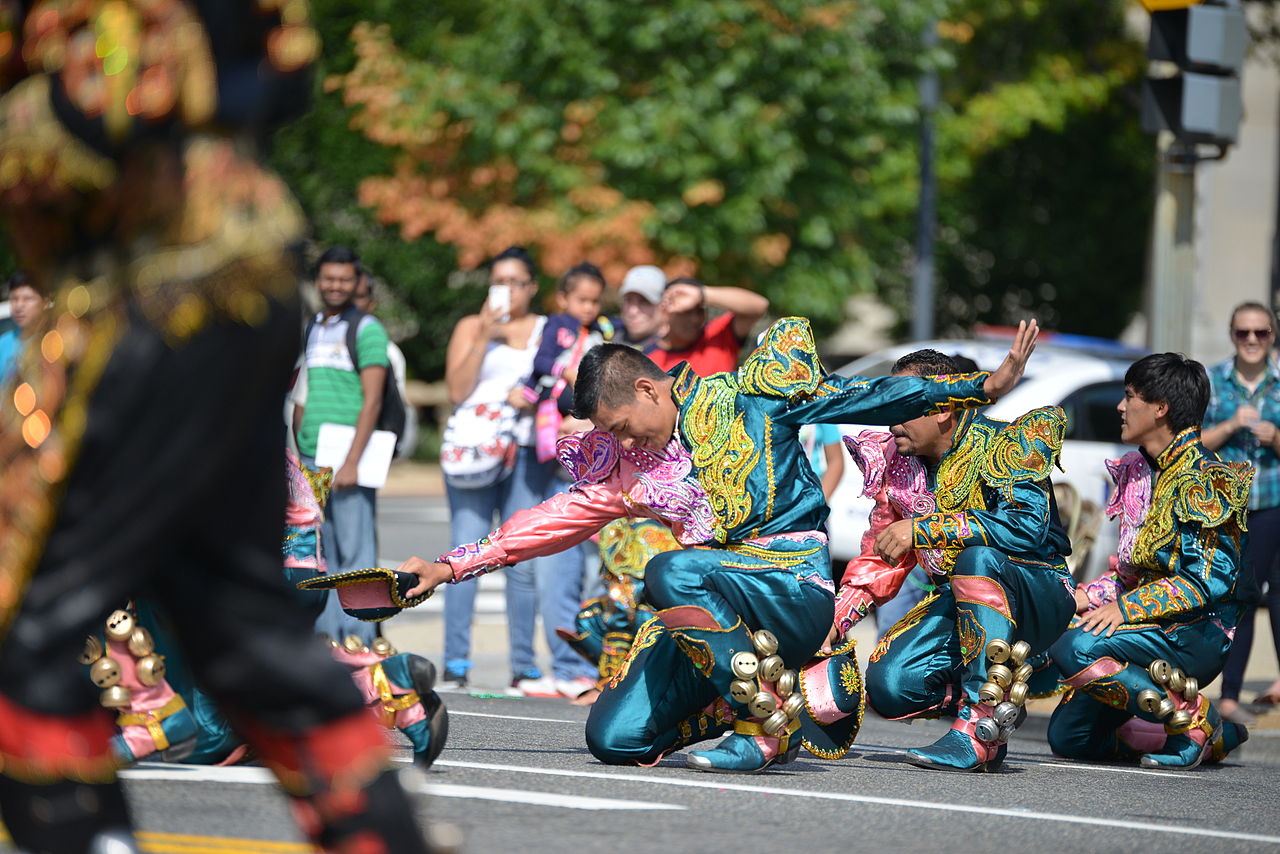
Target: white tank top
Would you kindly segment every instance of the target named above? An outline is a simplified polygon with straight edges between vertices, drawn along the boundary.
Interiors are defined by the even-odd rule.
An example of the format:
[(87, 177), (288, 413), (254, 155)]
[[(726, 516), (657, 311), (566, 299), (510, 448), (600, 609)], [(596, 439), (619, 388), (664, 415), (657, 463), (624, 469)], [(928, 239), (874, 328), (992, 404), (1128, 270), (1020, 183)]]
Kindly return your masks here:
[[(514, 348), (504, 342), (494, 341), (489, 342), (478, 373), (475, 387), (461, 406), (475, 406), (481, 404), (500, 404), (505, 403), (512, 388), (531, 373), (533, 363), (547, 317), (539, 315), (536, 319), (527, 346), (523, 349)], [(517, 444), (524, 446), (533, 445), (533, 414), (522, 414), (518, 420), (514, 433)]]

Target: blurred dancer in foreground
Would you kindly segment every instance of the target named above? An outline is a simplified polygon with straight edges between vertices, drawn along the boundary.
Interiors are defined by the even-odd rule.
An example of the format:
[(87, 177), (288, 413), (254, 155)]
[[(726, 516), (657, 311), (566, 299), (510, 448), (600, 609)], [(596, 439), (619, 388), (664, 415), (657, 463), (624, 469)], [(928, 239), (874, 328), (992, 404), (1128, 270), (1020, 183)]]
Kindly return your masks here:
[(85, 2), (0, 3), (3, 90), (0, 106), (0, 154), (8, 169), (0, 200), (24, 268), (54, 296), (39, 329), (39, 359), (24, 359), (0, 406), (0, 814), (19, 849), (35, 852), (136, 850), (111, 751), (112, 717), (75, 664), (86, 638), (123, 599), (144, 594), (171, 615), (196, 674), (292, 798), (295, 813), (311, 842), (328, 851), (425, 851), (409, 802), (390, 769), (387, 745), (350, 679), (315, 639), (280, 576), (279, 540), (285, 505), (280, 408), (298, 342), (299, 312), (288, 245), (301, 237), (303, 222), (285, 187), (246, 155), (261, 132), (306, 100), (309, 67), (318, 46), (303, 3), (290, 3), (288, 21), (252, 2)]

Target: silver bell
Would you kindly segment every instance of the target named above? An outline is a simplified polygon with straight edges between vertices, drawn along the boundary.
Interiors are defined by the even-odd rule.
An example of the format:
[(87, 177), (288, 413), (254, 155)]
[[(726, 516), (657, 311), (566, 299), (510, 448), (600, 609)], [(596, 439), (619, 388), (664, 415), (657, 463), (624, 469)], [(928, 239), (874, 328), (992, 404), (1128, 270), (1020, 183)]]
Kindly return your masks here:
[(776, 654), (772, 654), (760, 661), (758, 674), (760, 678), (767, 682), (775, 682), (781, 674), (786, 668), (783, 659)]
[(1175, 668), (1171, 672), (1168, 685), (1169, 689), (1176, 693), (1181, 694), (1185, 688), (1186, 682), (1186, 675), (1179, 669)]
[(1186, 677), (1184, 688), (1182, 692), (1184, 699), (1190, 702), (1196, 700), (1199, 694), (1199, 681), (1194, 677)]
[(1158, 718), (1162, 720), (1170, 716), (1175, 711), (1176, 707), (1172, 700), (1167, 697), (1163, 697), (1160, 701), (1155, 714)]
[(776, 653), (779, 645), (778, 641), (775, 635), (768, 630), (762, 629), (755, 632), (752, 636), (752, 643), (757, 653), (761, 656), (770, 656)]
[(1152, 679), (1159, 685), (1163, 686), (1168, 683), (1172, 673), (1172, 667), (1167, 661), (1160, 659), (1156, 659), (1149, 665), (1148, 672)]
[(756, 685), (753, 681), (745, 680), (735, 680), (730, 683), (729, 690), (731, 699), (738, 703), (745, 705), (755, 696), (758, 690)]
[(778, 708), (777, 702), (771, 694), (762, 691), (756, 694), (748, 703), (748, 710), (753, 717), (760, 718), (766, 718), (775, 712)]
[(1145, 689), (1140, 691), (1136, 698), (1139, 708), (1148, 713), (1155, 714), (1159, 708), (1162, 696), (1159, 692), (1151, 689)]
[(787, 717), (783, 711), (779, 709), (767, 717), (762, 724), (762, 728), (766, 734), (772, 737), (780, 737), (782, 733), (786, 731), (788, 723)]
[(1001, 727), (998, 739), (997, 738), (998, 743), (1007, 743), (1016, 729), (1017, 728), (1011, 725), (1009, 726)]
[(1193, 717), (1190, 711), (1184, 710), (1178, 710), (1171, 715), (1166, 722), (1167, 727), (1175, 729), (1184, 729), (1192, 723)]
[(777, 679), (775, 683), (775, 689), (778, 694), (785, 698), (794, 693), (797, 686), (798, 678), (796, 672), (792, 670), (786, 670)]
[(754, 653), (747, 651), (742, 651), (734, 654), (731, 660), (731, 670), (738, 679), (748, 680), (755, 677), (759, 669), (759, 660)]
[(991, 718), (983, 718), (975, 724), (974, 734), (977, 739), (984, 743), (993, 743), (998, 740), (1000, 733), (1000, 726)]
[(1004, 727), (1012, 726), (1016, 720), (1018, 716), (1019, 707), (1011, 702), (1002, 702), (996, 706), (993, 711), (992, 718), (999, 726)]

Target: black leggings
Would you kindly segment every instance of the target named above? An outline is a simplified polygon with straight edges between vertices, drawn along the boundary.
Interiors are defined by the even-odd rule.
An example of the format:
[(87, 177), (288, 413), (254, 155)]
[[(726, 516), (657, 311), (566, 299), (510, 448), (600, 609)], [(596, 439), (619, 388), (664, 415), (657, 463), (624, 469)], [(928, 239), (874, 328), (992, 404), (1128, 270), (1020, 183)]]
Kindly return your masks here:
[[(1250, 511), (1248, 521), (1249, 539), (1237, 586), (1239, 596), (1246, 604), (1224, 666), (1221, 695), (1223, 699), (1239, 700), (1245, 672), (1254, 639), (1254, 622), (1258, 605), (1265, 601), (1270, 619), (1273, 642), (1280, 662), (1280, 507)], [(1262, 589), (1264, 583), (1267, 587), (1265, 598)]]

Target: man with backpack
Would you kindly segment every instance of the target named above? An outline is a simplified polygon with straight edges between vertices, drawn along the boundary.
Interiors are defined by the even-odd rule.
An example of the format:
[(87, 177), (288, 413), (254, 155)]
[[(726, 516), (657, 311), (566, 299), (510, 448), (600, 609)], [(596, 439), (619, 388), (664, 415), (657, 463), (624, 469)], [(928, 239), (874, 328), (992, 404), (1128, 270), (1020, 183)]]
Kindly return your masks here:
[[(327, 506), (322, 542), (331, 573), (376, 566), (376, 490), (357, 484), (357, 465), (384, 410), (384, 393), (389, 377), (388, 336), (380, 321), (355, 307), (354, 298), (363, 270), (359, 257), (347, 246), (330, 247), (317, 262), (315, 279), (323, 307), (307, 326), (302, 367), (307, 389), (305, 404), (294, 406), (293, 423), (298, 449), (304, 465), (314, 466), (320, 427), (325, 423), (354, 426), (356, 432), (343, 464), (334, 470), (333, 490)], [(333, 595), (316, 627), (338, 639), (354, 633), (369, 643), (376, 637), (376, 624), (362, 623), (344, 615)], [(403, 405), (400, 427), (403, 431)]]

